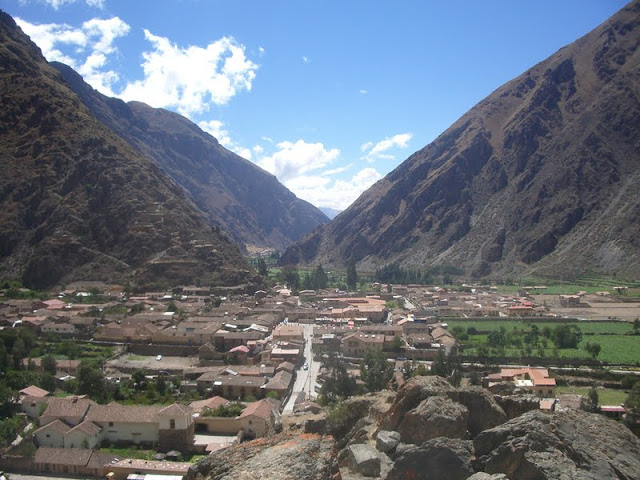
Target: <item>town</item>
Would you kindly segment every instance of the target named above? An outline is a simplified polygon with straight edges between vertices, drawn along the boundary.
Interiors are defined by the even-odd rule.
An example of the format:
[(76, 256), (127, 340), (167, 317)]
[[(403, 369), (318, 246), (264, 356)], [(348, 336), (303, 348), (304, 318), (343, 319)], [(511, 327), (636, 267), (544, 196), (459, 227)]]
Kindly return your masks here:
[[(7, 290), (0, 302), (0, 333), (13, 344), (3, 355), (16, 368), (7, 383), (16, 390), (14, 395), (5, 394), (21, 420), (19, 434), (4, 443), (0, 467), (5, 470), (125, 479), (133, 475), (185, 476), (193, 460), (233, 444), (281, 432), (283, 419), (298, 412), (317, 412), (322, 406), (350, 395), (400, 386), (411, 376), (433, 373), (447, 377), (455, 384), (482, 385), (490, 389), (508, 382), (539, 400), (539, 409), (551, 411), (557, 408), (593, 408), (591, 396), (557, 391), (558, 368), (552, 375), (547, 366), (591, 366), (602, 372), (601, 346), (585, 348), (585, 359), (560, 358), (561, 331), (588, 335), (589, 327), (601, 323), (638, 335), (640, 303), (627, 301), (625, 286), (601, 292), (551, 295), (545, 286), (520, 287), (507, 294), (494, 285), (399, 285), (372, 283), (366, 291), (349, 292), (330, 288), (294, 291), (283, 284), (249, 294), (222, 295), (207, 287), (179, 286), (166, 291), (130, 293), (121, 286), (79, 281), (49, 299), (21, 298), (20, 289)], [(598, 411), (621, 419), (626, 408), (619, 402), (610, 406), (596, 400)], [(121, 454), (131, 448), (154, 452), (153, 458), (130, 458)], [(493, 330), (481, 327), (498, 322), (510, 327)], [(519, 345), (520, 362), (514, 362), (513, 343)], [(525, 325), (518, 340), (514, 321)], [(484, 335), (486, 345), (474, 341)]]

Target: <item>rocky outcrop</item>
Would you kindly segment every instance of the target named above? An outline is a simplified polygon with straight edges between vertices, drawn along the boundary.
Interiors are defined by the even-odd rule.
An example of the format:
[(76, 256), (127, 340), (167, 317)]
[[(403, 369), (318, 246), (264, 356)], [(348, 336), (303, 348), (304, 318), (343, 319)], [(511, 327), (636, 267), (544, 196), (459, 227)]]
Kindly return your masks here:
[[(465, 428), (472, 437), (484, 430), (503, 423), (508, 417), (490, 393), (480, 387), (471, 387), (467, 389), (458, 389), (449, 384), (445, 379), (435, 376), (428, 377), (415, 377), (404, 384), (399, 391), (395, 402), (382, 422), (382, 428), (401, 431), (406, 428), (406, 435), (413, 435), (413, 429), (407, 419), (407, 415), (427, 425), (432, 417), (434, 429), (439, 424), (439, 429), (445, 436), (461, 438), (465, 435), (460, 435), (460, 421), (465, 420)], [(420, 409), (422, 402), (433, 397), (441, 397), (464, 407), (469, 414), (465, 416), (461, 407), (448, 406), (451, 416), (438, 418), (436, 409), (430, 407), (429, 402), (424, 403)], [(446, 401), (434, 400), (430, 405), (450, 405)], [(442, 427), (446, 424), (455, 428), (448, 435)], [(423, 412), (422, 418), (419, 412)]]
[(354, 444), (347, 447), (348, 453), (348, 459), (347, 459), (350, 469), (354, 472), (367, 477), (377, 477), (380, 475), (381, 465), (381, 461), (378, 456), (377, 451), (368, 445), (364, 444)]
[(451, 438), (462, 438), (466, 435), (469, 412), (467, 408), (445, 397), (439, 396), (433, 396), (423, 401), (415, 408), (406, 413), (398, 428), (402, 441), (406, 443), (419, 444), (437, 437), (445, 436)]
[(335, 442), (332, 437), (305, 434), (293, 436), (282, 434), (268, 439), (260, 439), (230, 447), (213, 453), (197, 464), (191, 467), (186, 477), (187, 480), (233, 480), (249, 478), (279, 478), (291, 480), (327, 480), (333, 478), (338, 470), (335, 453)]
[(529, 411), (538, 410), (540, 405), (540, 399), (530, 395), (508, 395), (510, 396), (495, 395), (494, 398), (506, 414), (508, 419), (513, 419)]
[(386, 453), (390, 453), (394, 451), (400, 442), (401, 436), (399, 432), (382, 430), (377, 432), (376, 439), (376, 448), (380, 451)]
[(504, 424), (480, 433), (473, 441), (476, 459), (473, 463), (476, 470), (491, 473), (505, 473), (509, 478), (525, 480), (552, 479), (636, 479), (640, 470), (640, 440), (623, 426), (600, 415), (574, 410), (567, 410), (550, 415), (537, 411), (529, 412)]
[(473, 446), (471, 441), (439, 437), (419, 445), (401, 445), (396, 453), (394, 465), (385, 480), (421, 479), (426, 480), (465, 480), (474, 473), (471, 463), (473, 452)]

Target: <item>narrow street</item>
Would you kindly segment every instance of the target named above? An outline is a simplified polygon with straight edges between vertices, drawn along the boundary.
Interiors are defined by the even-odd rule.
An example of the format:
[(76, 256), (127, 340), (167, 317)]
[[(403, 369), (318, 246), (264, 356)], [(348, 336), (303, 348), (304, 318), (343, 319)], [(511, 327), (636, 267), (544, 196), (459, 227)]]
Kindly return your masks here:
[(320, 362), (313, 361), (312, 349), (313, 325), (307, 325), (303, 325), (304, 331), (304, 350), (303, 355), (308, 365), (308, 370), (304, 370), (301, 364), (297, 371), (297, 376), (292, 393), (283, 410), (283, 414), (289, 414), (293, 412), (293, 407), (300, 392), (305, 392), (305, 400), (315, 400), (317, 393), (314, 388), (320, 367)]

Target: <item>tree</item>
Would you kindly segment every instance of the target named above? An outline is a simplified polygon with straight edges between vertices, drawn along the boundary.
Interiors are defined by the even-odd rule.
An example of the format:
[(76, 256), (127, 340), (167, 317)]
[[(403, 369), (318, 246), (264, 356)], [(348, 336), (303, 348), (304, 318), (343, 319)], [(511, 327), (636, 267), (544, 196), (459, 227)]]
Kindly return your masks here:
[(393, 352), (398, 353), (401, 351), (404, 344), (403, 340), (399, 336), (395, 335), (392, 342), (392, 347), (391, 347)]
[(266, 277), (268, 276), (269, 270), (267, 265), (264, 259), (263, 258), (259, 258), (257, 262), (257, 266), (258, 272), (261, 276)]
[(504, 347), (506, 344), (506, 337), (505, 332), (503, 328), (497, 330), (493, 330), (488, 334), (487, 339), (487, 343), (489, 347), (495, 348)]
[(54, 356), (50, 354), (45, 354), (42, 358), (41, 362), (42, 368), (44, 372), (50, 375), (55, 376), (57, 369), (57, 364), (56, 360)]
[(624, 404), (627, 411), (625, 418), (625, 423), (629, 429), (637, 435), (640, 435), (640, 381), (636, 381), (626, 399)]
[(633, 327), (632, 327), (634, 335), (638, 335), (640, 332), (640, 318), (636, 318), (633, 322)]
[(355, 378), (347, 372), (345, 365), (337, 355), (336, 351), (330, 351), (324, 363), (329, 372), (329, 376), (323, 384), (320, 393), (320, 403), (325, 404), (332, 404), (342, 399), (346, 399), (356, 393), (357, 387)]
[(293, 290), (298, 290), (300, 283), (300, 278), (298, 270), (296, 266), (292, 265), (284, 265), (278, 275), (279, 280), (284, 283)]
[(26, 357), (27, 353), (26, 345), (22, 338), (18, 337), (13, 345), (12, 351), (12, 355), (13, 367), (16, 369), (22, 369), (22, 360)]
[(88, 394), (92, 400), (99, 402), (106, 402), (108, 399), (108, 393), (104, 376), (101, 370), (96, 365), (83, 361), (78, 368), (77, 375), (77, 380), (78, 384), (77, 391), (78, 394)]
[(599, 396), (596, 388), (592, 387), (589, 391), (588, 396), (589, 397), (589, 401), (588, 410), (595, 413), (599, 412)]
[(321, 263), (316, 268), (314, 275), (314, 289), (322, 289), (327, 288), (329, 280), (327, 275)]
[(575, 325), (559, 325), (552, 330), (552, 339), (558, 349), (573, 348), (578, 348), (582, 335), (580, 328)]
[(593, 343), (587, 342), (584, 348), (592, 357), (593, 359), (597, 358), (601, 350), (601, 348), (600, 344), (595, 342)]
[(347, 285), (350, 290), (355, 290), (357, 286), (358, 280), (358, 276), (356, 268), (356, 264), (354, 259), (352, 259), (347, 263), (346, 277)]
[(383, 350), (372, 351), (368, 349), (360, 365), (361, 379), (366, 385), (368, 391), (373, 392), (379, 391), (386, 388), (393, 375), (394, 368), (392, 364), (388, 362)]

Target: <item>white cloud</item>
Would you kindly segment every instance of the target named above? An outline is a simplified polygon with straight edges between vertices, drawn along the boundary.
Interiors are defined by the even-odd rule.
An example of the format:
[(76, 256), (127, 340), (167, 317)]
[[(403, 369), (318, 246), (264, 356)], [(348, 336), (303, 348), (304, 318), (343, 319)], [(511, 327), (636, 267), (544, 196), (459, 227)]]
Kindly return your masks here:
[(228, 131), (222, 122), (215, 120), (211, 120), (207, 121), (202, 121), (197, 124), (204, 131), (216, 138), (220, 144), (244, 158), (251, 160), (252, 156), (252, 151), (245, 147), (239, 145), (232, 140)]
[(301, 176), (309, 172), (323, 168), (330, 164), (339, 156), (340, 152), (338, 149), (326, 149), (322, 143), (308, 143), (302, 140), (299, 140), (294, 143), (286, 141), (281, 142), (276, 145), (278, 149), (273, 155), (261, 158), (257, 162), (257, 164), (274, 175), (283, 183), (287, 184), (288, 181)]
[(33, 24), (18, 18), (15, 20), (22, 29), (41, 49), (47, 61), (57, 61), (67, 64), (76, 70), (95, 88), (108, 95), (113, 96), (112, 86), (118, 79), (118, 74), (107, 67), (108, 61), (107, 55), (113, 55), (117, 53), (117, 49), (114, 44), (118, 38), (127, 35), (130, 29), (129, 25), (117, 17), (107, 19), (92, 19), (83, 23), (81, 27), (77, 28), (64, 24)]
[(304, 64), (306, 64), (310, 63), (311, 60), (306, 56), (302, 56), (302, 60)]
[(364, 95), (368, 94), (368, 91), (364, 89), (360, 89), (359, 92), (360, 94)]
[(348, 165), (341, 167), (336, 168), (322, 172), (321, 175), (324, 176), (329, 176), (338, 174), (343, 172), (351, 168), (352, 164), (348, 164)]
[[(64, 5), (69, 4), (77, 3), (78, 0), (37, 0), (40, 2), (48, 5), (57, 10)], [(83, 0), (88, 6), (103, 9), (104, 7), (105, 0)], [(24, 4), (30, 3), (28, 0), (21, 0), (19, 3)]]
[(396, 156), (386, 153), (389, 150), (395, 148), (406, 148), (412, 137), (411, 133), (396, 134), (392, 137), (388, 137), (377, 143), (367, 142), (360, 147), (362, 152), (369, 152), (362, 158), (370, 162), (374, 161), (377, 159), (392, 159)]
[(221, 105), (226, 103), (241, 90), (251, 90), (257, 66), (245, 57), (245, 47), (229, 37), (224, 37), (204, 47), (194, 46), (183, 48), (172, 43), (169, 39), (155, 35), (145, 29), (145, 37), (153, 46), (153, 50), (143, 53), (144, 79), (129, 84), (119, 96), (125, 100), (139, 100), (156, 107), (173, 108), (187, 117), (208, 110), (210, 102)]
[(340, 150), (325, 147), (323, 143), (308, 143), (303, 140), (299, 140), (294, 143), (289, 141), (281, 142), (276, 145), (277, 151), (271, 155), (260, 158), (254, 162), (276, 176), (278, 180), (299, 197), (315, 205), (343, 210), (348, 206), (366, 189), (382, 177), (375, 169), (369, 167), (361, 170), (349, 179), (336, 179), (331, 177), (348, 171), (353, 166), (350, 164), (328, 169), (340, 156)]
[[(119, 97), (127, 101), (138, 100), (153, 106), (173, 109), (186, 116), (191, 116), (208, 110), (211, 103), (223, 105), (242, 90), (251, 90), (258, 66), (245, 56), (245, 47), (229, 37), (224, 37), (211, 43), (205, 47), (196, 46), (180, 47), (164, 37), (157, 36), (145, 29), (145, 37), (151, 44), (151, 49), (142, 54), (144, 78), (127, 84), (123, 88), (115, 89), (120, 79), (116, 71), (109, 68), (109, 61), (117, 52), (115, 41), (128, 34), (131, 27), (117, 17), (108, 19), (95, 18), (85, 22), (78, 28), (63, 24), (32, 24), (23, 20), (15, 19), (21, 27), (42, 50), (47, 60), (66, 63), (80, 73), (89, 84), (106, 95)], [(87, 0), (96, 5), (103, 3), (96, 0)]]
[(333, 181), (325, 176), (302, 176), (285, 183), (285, 185), (299, 197), (311, 203), (316, 206), (333, 208), (339, 210), (344, 210), (360, 196), (360, 194), (372, 185), (382, 177), (375, 169), (369, 167), (359, 171), (348, 180), (338, 179)]
[(260, 155), (264, 152), (264, 148), (260, 145), (255, 145), (252, 149), (255, 154)]
[(265, 54), (265, 48), (261, 46), (259, 46), (258, 49), (259, 55), (262, 56)]

